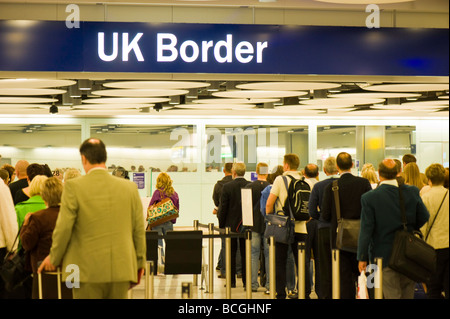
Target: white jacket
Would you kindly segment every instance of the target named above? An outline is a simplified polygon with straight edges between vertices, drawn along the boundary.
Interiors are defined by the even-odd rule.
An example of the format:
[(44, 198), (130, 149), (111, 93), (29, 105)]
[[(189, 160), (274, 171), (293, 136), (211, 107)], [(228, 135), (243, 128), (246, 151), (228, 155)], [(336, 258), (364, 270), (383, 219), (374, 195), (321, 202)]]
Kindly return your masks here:
[[(8, 251), (12, 250), (12, 246), (17, 235), (18, 231), (17, 215), (16, 214), (12, 197), (11, 192), (9, 188), (1, 178), (0, 180), (0, 248), (6, 247)], [(14, 250), (17, 248), (17, 241), (15, 245)]]
[[(432, 227), (427, 240), (427, 243), (437, 249), (449, 248), (449, 198), (450, 194), (447, 194), (437, 217)], [(427, 235), (435, 217), (438, 209), (445, 195), (448, 190), (442, 186), (432, 186), (431, 189), (422, 195), (422, 200), (430, 214), (429, 221), (420, 229), (425, 239)]]

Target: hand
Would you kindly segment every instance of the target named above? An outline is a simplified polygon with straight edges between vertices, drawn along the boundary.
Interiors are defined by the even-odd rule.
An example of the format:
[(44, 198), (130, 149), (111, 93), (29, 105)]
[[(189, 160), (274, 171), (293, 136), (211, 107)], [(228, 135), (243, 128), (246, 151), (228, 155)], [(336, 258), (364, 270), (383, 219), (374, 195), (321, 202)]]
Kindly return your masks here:
[(143, 275), (145, 271), (145, 269), (143, 268), (139, 269), (138, 270), (138, 274), (137, 283), (130, 283), (130, 289), (131, 289), (136, 286), (139, 285), (140, 282)]
[(359, 261), (358, 266), (359, 271), (360, 273), (365, 272), (367, 266), (367, 262), (363, 261)]
[(48, 255), (42, 262), (37, 271), (39, 273), (41, 273), (43, 270), (48, 271), (54, 271), (56, 270), (56, 266), (52, 265), (50, 261), (50, 256)]

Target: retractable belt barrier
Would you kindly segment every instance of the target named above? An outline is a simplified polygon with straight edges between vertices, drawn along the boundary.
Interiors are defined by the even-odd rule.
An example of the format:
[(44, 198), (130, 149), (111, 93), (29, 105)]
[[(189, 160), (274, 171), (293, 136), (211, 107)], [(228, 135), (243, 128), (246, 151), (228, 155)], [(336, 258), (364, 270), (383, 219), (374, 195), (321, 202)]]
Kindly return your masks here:
[[(232, 233), (229, 227), (223, 229), (215, 227), (213, 223), (207, 224), (202, 224), (195, 220), (194, 223), (193, 231), (198, 231), (200, 227), (208, 229), (208, 233), (201, 235), (202, 239), (208, 238), (208, 276), (207, 293), (214, 293), (214, 238), (225, 238), (225, 254), (226, 294), (226, 299), (231, 299), (231, 238), (245, 238), (246, 260), (246, 288), (246, 299), (252, 299), (251, 278), (251, 231), (247, 230), (243, 233)], [(298, 299), (305, 299), (305, 283), (306, 245), (303, 241), (298, 244), (298, 285)], [(274, 300), (276, 296), (275, 245), (275, 241), (273, 237), (269, 237), (269, 270), (270, 280), (269, 284), (270, 298)], [(154, 297), (153, 290), (153, 277), (155, 273), (157, 259), (157, 255), (147, 262), (146, 274), (150, 274), (145, 281), (145, 297), (150, 299)], [(185, 240), (188, 232), (173, 231), (169, 232), (171, 239)], [(153, 234), (151, 237), (153, 241), (159, 239), (167, 239), (168, 235)], [(194, 274), (194, 286), (197, 286), (197, 274)], [(147, 253), (147, 257), (153, 254)]]
[[(332, 299), (340, 299), (340, 288), (341, 284), (340, 267), (340, 249), (332, 249)], [(374, 267), (369, 267), (371, 272), (373, 271), (372, 275), (373, 279), (374, 297), (376, 299), (383, 299), (382, 276), (383, 262), (382, 258), (376, 258)]]

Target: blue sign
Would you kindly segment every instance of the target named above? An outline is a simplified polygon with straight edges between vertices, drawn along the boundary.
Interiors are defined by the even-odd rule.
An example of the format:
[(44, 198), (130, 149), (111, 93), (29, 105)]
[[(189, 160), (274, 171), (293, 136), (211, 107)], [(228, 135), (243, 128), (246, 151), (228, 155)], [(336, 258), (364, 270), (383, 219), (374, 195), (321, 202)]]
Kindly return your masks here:
[(133, 182), (137, 184), (138, 189), (144, 189), (145, 187), (145, 173), (133, 173)]
[(64, 21), (43, 21), (1, 20), (0, 25), (0, 71), (124, 72), (192, 73), (291, 74), (348, 75), (433, 76), (449, 76), (449, 38), (447, 29), (370, 28), (360, 27), (213, 24), (162, 24), (123, 22), (81, 22), (79, 28), (67, 28)]

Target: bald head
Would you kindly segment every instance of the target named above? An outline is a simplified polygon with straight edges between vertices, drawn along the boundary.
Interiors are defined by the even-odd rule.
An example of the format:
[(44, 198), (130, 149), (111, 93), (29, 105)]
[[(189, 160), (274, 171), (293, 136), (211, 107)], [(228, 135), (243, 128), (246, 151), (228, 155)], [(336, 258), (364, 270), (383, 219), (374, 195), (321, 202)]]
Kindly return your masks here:
[(25, 160), (20, 160), (16, 163), (15, 167), (16, 175), (18, 179), (22, 179), (27, 178), (27, 169), (29, 165), (29, 162)]
[(378, 167), (380, 179), (387, 180), (391, 180), (396, 178), (398, 171), (396, 162), (392, 159), (384, 159), (379, 165), (379, 167)]

